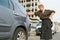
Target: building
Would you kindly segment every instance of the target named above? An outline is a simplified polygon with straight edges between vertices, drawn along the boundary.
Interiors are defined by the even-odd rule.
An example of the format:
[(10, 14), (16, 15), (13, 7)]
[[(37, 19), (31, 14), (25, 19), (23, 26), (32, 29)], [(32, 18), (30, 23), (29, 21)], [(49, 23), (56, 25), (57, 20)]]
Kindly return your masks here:
[[(39, 0), (18, 0), (25, 8), (28, 13), (33, 13), (37, 11), (38, 11)], [(34, 16), (36, 15), (29, 15), (29, 18), (32, 19), (37, 19), (39, 18)]]
[(38, 9), (39, 0), (18, 0), (21, 4), (22, 2), (22, 4), (25, 8), (27, 12), (36, 12)]

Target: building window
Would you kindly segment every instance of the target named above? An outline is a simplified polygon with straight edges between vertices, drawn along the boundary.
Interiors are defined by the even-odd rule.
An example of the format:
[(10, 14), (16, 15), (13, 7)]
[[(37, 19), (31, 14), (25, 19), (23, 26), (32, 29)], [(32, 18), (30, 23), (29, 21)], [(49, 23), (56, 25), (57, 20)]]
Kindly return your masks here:
[(33, 7), (32, 9), (32, 13), (34, 11)]
[(33, 1), (35, 0), (31, 0)]
[(30, 12), (30, 10), (28, 9), (25, 11)]
[(34, 3), (32, 3), (32, 6), (34, 6)]
[(27, 4), (26, 7), (30, 7), (31, 5), (32, 4)]
[(34, 17), (34, 15), (31, 16)]
[(30, 2), (32, 0), (26, 0), (26, 2)]
[(30, 18), (30, 15), (29, 16)]
[(25, 0), (24, 1), (25, 3)]
[(37, 11), (37, 9), (34, 10)]
[(35, 3), (35, 6), (37, 6), (37, 3)]

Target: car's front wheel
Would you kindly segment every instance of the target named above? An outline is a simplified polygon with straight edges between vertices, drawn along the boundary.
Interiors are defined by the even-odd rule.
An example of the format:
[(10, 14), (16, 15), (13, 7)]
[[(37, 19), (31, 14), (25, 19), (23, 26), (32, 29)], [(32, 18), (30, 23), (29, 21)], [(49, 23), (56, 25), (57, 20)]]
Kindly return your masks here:
[(27, 35), (24, 29), (22, 28), (18, 28), (15, 32), (12, 40), (27, 40)]

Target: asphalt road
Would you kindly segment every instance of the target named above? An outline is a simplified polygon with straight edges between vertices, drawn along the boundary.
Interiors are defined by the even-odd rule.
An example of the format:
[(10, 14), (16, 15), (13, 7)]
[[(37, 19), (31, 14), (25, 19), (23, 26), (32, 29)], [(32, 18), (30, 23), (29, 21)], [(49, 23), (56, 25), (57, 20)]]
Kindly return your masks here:
[[(60, 40), (60, 32), (58, 34), (57, 32), (54, 36), (53, 34), (53, 39), (51, 40)], [(28, 40), (40, 40), (40, 37), (38, 36), (30, 36)]]

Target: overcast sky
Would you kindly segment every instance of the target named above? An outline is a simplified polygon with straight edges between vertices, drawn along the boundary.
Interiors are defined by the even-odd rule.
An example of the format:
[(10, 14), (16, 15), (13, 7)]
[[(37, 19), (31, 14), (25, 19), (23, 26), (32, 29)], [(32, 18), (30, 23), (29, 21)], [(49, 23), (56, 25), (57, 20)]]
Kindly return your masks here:
[(43, 4), (47, 10), (48, 9), (55, 10), (56, 12), (53, 18), (54, 21), (60, 22), (60, 0), (40, 0), (40, 4)]

